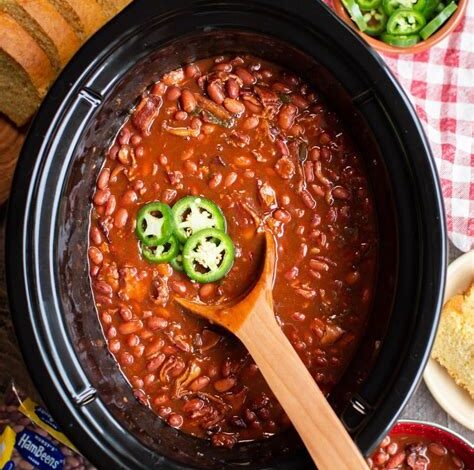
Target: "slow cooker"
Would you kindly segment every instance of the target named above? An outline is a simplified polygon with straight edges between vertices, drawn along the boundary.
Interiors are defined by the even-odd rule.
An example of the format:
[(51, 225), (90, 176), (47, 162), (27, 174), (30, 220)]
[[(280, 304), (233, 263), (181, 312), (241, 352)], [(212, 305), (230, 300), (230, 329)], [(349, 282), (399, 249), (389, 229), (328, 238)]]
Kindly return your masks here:
[(16, 170), (8, 213), (6, 252), (8, 292), (17, 335), (31, 374), (49, 410), (81, 452), (100, 468), (161, 469), (308, 469), (313, 463), (292, 431), (265, 440), (237, 445), (233, 450), (212, 448), (209, 443), (173, 429), (135, 400), (129, 386), (106, 347), (94, 304), (88, 276), (87, 253), (90, 197), (107, 148), (145, 88), (165, 72), (193, 60), (227, 52), (252, 53), (292, 69), (318, 89), (343, 118), (364, 155), (377, 206), (380, 239), (377, 283), (372, 311), (363, 339), (350, 368), (329, 399), (362, 452), (368, 454), (388, 431), (417, 386), (430, 351), (439, 316), (445, 279), (446, 239), (441, 191), (429, 145), (409, 100), (382, 60), (323, 4), (315, 0), (253, 0), (137, 0), (89, 40), (68, 65), (47, 96), (30, 129)]

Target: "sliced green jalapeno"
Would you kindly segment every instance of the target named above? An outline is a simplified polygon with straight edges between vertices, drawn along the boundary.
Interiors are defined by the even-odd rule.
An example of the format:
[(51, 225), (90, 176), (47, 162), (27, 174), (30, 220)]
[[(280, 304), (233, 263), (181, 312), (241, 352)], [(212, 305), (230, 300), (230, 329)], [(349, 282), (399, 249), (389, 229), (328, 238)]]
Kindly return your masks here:
[(387, 16), (381, 7), (377, 9), (368, 12), (364, 12), (364, 19), (366, 20), (367, 26), (365, 33), (373, 36), (377, 36), (381, 34), (385, 29), (387, 22)]
[(136, 235), (142, 243), (147, 246), (157, 246), (162, 244), (168, 240), (173, 232), (173, 218), (171, 208), (167, 205), (158, 201), (154, 201), (145, 205), (137, 212)]
[(214, 228), (209, 228), (194, 233), (186, 242), (183, 249), (183, 268), (189, 278), (200, 283), (207, 283), (217, 281), (226, 275), (233, 265), (235, 254), (235, 250), (232, 241), (228, 235), (222, 231)]
[(456, 3), (452, 2), (447, 6), (428, 23), (420, 32), (420, 36), (425, 40), (441, 28), (457, 9)]
[(381, 6), (382, 2), (382, 0), (356, 0), (357, 3), (362, 11), (369, 11), (374, 10)]
[(181, 199), (173, 206), (172, 211), (176, 233), (179, 239), (183, 244), (190, 236), (199, 231), (208, 228), (214, 228), (226, 232), (226, 222), (223, 214), (221, 210), (214, 202), (199, 196), (188, 196)]
[(381, 37), (382, 41), (390, 45), (398, 47), (409, 47), (414, 45), (418, 43), (420, 39), (419, 35), (409, 35), (405, 36), (401, 35), (393, 35), (386, 33), (382, 33), (380, 37)]
[(179, 252), (180, 246), (176, 236), (172, 235), (165, 243), (157, 246), (148, 246), (143, 244), (141, 245), (142, 255), (147, 261), (154, 263), (160, 263), (169, 262), (177, 256)]
[(426, 0), (426, 4), (425, 7), (422, 12), (426, 19), (429, 20), (434, 16), (437, 11), (438, 6), (441, 4), (440, 0)]
[[(184, 271), (183, 264), (183, 260), (181, 252), (170, 261), (170, 263), (173, 268), (174, 269), (180, 272), (182, 272)], [(182, 247), (180, 247), (180, 251), (182, 251)]]
[(412, 10), (400, 9), (393, 13), (388, 20), (386, 29), (388, 34), (395, 35), (402, 35), (404, 36), (416, 34), (425, 26), (426, 20), (422, 13)]
[(364, 19), (359, 5), (353, 0), (341, 0), (344, 6), (352, 20), (358, 27), (361, 31), (365, 31), (367, 25)]
[(383, 7), (386, 13), (389, 17), (396, 11), (402, 9), (412, 9), (416, 11), (422, 11), (425, 9), (427, 0), (383, 0)]

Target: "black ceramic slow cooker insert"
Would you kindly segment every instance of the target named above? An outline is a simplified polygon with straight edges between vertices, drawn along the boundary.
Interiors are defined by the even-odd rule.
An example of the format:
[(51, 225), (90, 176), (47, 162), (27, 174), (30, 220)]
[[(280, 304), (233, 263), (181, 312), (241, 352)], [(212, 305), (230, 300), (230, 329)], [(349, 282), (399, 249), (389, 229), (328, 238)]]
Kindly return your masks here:
[(364, 155), (377, 206), (380, 240), (379, 272), (372, 312), (363, 340), (351, 366), (329, 399), (361, 450), (367, 454), (392, 425), (418, 383), (431, 346), (438, 319), (444, 285), (446, 249), (442, 199), (432, 155), (416, 115), (407, 98), (380, 58), (355, 34), (318, 1), (230, 0), (137, 0), (97, 34), (75, 56), (51, 90), (32, 125), (17, 167), (9, 208), (6, 246), (8, 291), (17, 334), (30, 372), (50, 411), (81, 452), (101, 469), (293, 469), (311, 469), (313, 464), (292, 431), (261, 441), (238, 445), (233, 450), (212, 448), (207, 441), (197, 439), (171, 428), (134, 399), (129, 386), (106, 347), (94, 305), (88, 277), (87, 251), (90, 199), (106, 150), (144, 89), (166, 72), (190, 61), (227, 52), (254, 54), (293, 70), (321, 91), (343, 119)]

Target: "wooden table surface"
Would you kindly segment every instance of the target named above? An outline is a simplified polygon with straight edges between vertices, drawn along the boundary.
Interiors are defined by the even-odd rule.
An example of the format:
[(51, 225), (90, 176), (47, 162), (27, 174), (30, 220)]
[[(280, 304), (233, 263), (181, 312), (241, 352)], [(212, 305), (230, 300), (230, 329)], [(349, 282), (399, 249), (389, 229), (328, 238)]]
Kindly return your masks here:
[[(16, 342), (7, 303), (5, 286), (4, 269), (0, 269), (0, 389), (0, 395), (12, 378), (31, 395), (36, 395), (35, 391), (24, 365)], [(474, 433), (450, 418), (439, 406), (434, 400), (423, 381), (408, 404), (401, 417), (405, 419), (410, 419), (428, 421), (443, 425), (457, 432), (474, 443)], [(4, 252), (4, 236), (5, 206), (0, 211), (0, 267), (3, 268)], [(459, 256), (460, 252), (450, 245), (450, 260)]]

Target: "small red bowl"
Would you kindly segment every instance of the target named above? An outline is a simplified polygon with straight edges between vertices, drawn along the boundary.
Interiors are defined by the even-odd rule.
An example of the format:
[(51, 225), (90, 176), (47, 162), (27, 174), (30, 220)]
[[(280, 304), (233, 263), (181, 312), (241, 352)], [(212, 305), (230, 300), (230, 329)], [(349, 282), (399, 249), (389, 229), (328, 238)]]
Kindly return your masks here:
[(417, 436), (427, 438), (443, 445), (447, 448), (453, 450), (456, 454), (466, 465), (465, 470), (474, 470), (474, 445), (458, 434), (440, 425), (421, 421), (401, 420), (400, 419), (388, 435), (392, 436), (401, 434)]

